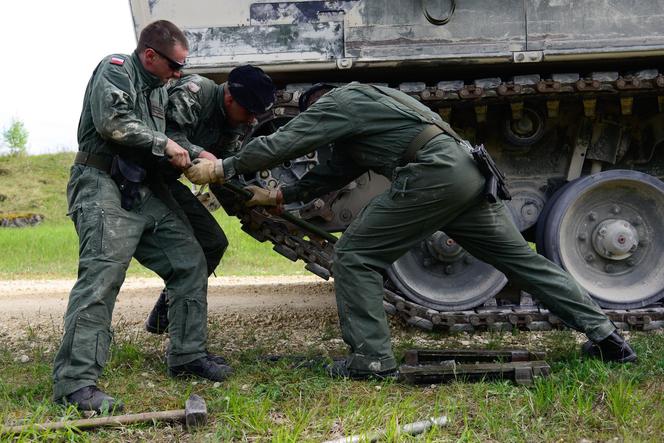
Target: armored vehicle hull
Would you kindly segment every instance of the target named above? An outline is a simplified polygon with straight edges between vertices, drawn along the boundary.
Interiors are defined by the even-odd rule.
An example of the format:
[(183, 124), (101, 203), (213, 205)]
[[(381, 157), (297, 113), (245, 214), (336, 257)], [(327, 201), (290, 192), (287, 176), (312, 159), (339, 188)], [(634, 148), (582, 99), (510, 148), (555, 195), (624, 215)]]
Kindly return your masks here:
[[(661, 180), (664, 175), (664, 71), (661, 67), (664, 53), (664, 1), (649, 2), (502, 0), (498, 2), (438, 0), (362, 0), (269, 2), (225, 1), (131, 0), (137, 32), (150, 21), (161, 18), (172, 20), (185, 30), (191, 45), (190, 70), (222, 82), (230, 68), (246, 62), (262, 66), (279, 84), (279, 103), (261, 119), (249, 136), (271, 133), (297, 114), (296, 100), (304, 89), (315, 82), (343, 83), (354, 80), (396, 87), (427, 104), (474, 144), (484, 143), (507, 176), (513, 197), (509, 204), (516, 224), (537, 250), (569, 271), (622, 328), (652, 329), (664, 326), (664, 185)], [(441, 230), (393, 264), (386, 277), (386, 310), (400, 313), (418, 327), (454, 330), (527, 328), (544, 330), (561, 324), (558, 320), (524, 293), (510, 287), (504, 275), (467, 254)], [(238, 198), (219, 195), (227, 211), (241, 218), (246, 231), (258, 239), (273, 241), (276, 250), (290, 259), (304, 259), (308, 269), (328, 279), (333, 250), (330, 241), (278, 217), (244, 208)], [(370, 198), (386, 188), (387, 179), (368, 173), (343, 189), (313, 201), (293, 205), (289, 210), (327, 232), (343, 232)], [(270, 188), (295, 181), (330, 153), (328, 147), (311, 156), (289, 161), (277, 168), (244, 179)]]

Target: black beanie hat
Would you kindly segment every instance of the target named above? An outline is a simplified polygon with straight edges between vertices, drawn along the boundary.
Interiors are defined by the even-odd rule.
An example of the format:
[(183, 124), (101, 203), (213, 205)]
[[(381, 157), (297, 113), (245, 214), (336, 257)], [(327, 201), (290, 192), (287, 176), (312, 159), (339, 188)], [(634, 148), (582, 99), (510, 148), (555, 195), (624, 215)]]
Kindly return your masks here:
[(228, 87), (232, 97), (236, 101), (243, 107), (253, 114), (262, 114), (271, 108), (276, 100), (276, 94), (275, 87), (270, 77), (260, 68), (250, 65), (243, 65), (235, 68), (229, 73), (228, 82)]
[(321, 90), (331, 90), (336, 88), (338, 86), (332, 84), (324, 83), (316, 83), (308, 89), (302, 93), (299, 99), (298, 104), (300, 112), (304, 112), (307, 108), (309, 104), (309, 100), (312, 95), (317, 92)]

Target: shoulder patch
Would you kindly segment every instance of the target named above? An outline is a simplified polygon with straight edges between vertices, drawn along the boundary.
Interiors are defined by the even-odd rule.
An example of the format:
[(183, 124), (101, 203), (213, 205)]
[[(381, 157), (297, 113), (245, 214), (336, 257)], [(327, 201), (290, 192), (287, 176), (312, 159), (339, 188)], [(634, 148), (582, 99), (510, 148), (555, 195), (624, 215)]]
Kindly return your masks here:
[(190, 91), (194, 93), (196, 93), (201, 89), (200, 85), (197, 84), (191, 81), (187, 83), (187, 86)]
[(119, 57), (111, 57), (110, 62), (112, 64), (118, 65), (121, 66), (124, 64), (125, 60)]

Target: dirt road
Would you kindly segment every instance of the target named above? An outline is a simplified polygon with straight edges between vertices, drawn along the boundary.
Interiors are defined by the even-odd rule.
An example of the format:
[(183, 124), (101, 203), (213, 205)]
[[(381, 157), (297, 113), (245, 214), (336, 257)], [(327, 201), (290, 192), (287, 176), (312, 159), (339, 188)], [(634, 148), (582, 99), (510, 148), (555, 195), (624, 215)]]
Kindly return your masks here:
[[(210, 316), (229, 315), (233, 316), (264, 312), (273, 314), (282, 314), (317, 311), (335, 312), (332, 282), (326, 282), (316, 277), (302, 276), (278, 277), (219, 277), (209, 279), (208, 303)], [(66, 308), (69, 293), (75, 280), (42, 280), (36, 281), (18, 280), (0, 281), (0, 321), (3, 325), (41, 322), (46, 320), (61, 319)], [(162, 280), (154, 278), (131, 278), (125, 282), (119, 295), (114, 312), (114, 317), (130, 323), (143, 321), (153, 305), (163, 286)]]
[[(333, 284), (312, 276), (278, 277), (219, 277), (209, 279), (208, 304), (209, 343), (212, 349), (220, 349), (226, 352), (261, 347), (268, 352), (300, 352), (314, 348), (326, 352), (330, 350), (338, 352), (345, 349), (339, 329), (337, 312), (333, 291)], [(27, 342), (47, 342), (47, 349), (52, 350), (61, 337), (63, 318), (73, 280), (27, 281), (0, 281), (0, 347), (25, 348)], [(116, 340), (132, 340), (136, 337), (163, 337), (147, 334), (143, 329), (143, 323), (162, 288), (162, 282), (155, 278), (132, 278), (125, 282), (117, 300), (113, 320)], [(491, 340), (491, 334), (457, 335), (443, 338), (410, 328), (390, 316), (393, 343), (405, 340), (410, 344), (425, 347), (439, 347), (446, 343), (452, 343), (457, 346), (481, 345)], [(527, 333), (520, 338), (541, 349), (541, 333)], [(520, 342), (518, 336), (507, 335), (506, 341)]]

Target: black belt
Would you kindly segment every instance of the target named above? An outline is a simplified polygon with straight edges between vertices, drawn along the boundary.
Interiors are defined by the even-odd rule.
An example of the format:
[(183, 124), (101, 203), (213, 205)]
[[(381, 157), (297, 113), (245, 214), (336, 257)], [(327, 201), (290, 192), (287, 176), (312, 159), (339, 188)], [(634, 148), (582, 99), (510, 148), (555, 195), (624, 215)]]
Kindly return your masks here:
[(112, 161), (112, 157), (110, 157), (103, 155), (99, 155), (86, 152), (79, 151), (76, 155), (74, 163), (77, 164), (93, 167), (108, 173), (110, 173)]
[(424, 126), (426, 127), (417, 135), (413, 138), (402, 157), (402, 162), (404, 165), (415, 161), (417, 153), (417, 151), (427, 144), (431, 140), (435, 137), (441, 134), (445, 134), (447, 133), (434, 124)]

